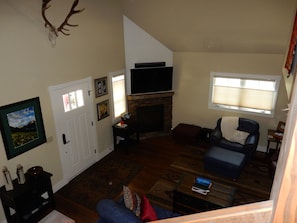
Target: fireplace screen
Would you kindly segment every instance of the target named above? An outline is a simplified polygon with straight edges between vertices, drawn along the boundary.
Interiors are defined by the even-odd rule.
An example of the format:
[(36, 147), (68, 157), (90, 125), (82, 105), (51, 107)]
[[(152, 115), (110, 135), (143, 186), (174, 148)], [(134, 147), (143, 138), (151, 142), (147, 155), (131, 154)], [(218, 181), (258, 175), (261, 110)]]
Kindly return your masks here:
[(137, 107), (137, 120), (139, 131), (140, 132), (149, 132), (160, 131), (164, 130), (164, 106), (162, 105), (155, 105), (151, 106)]

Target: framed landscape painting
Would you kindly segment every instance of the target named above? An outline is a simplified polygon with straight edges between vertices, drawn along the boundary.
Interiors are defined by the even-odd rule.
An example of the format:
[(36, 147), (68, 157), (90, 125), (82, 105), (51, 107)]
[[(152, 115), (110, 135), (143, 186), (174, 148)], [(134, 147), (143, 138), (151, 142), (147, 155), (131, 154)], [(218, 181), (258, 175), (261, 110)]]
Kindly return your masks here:
[(7, 159), (10, 159), (25, 152), (38, 146), (46, 142), (46, 138), (45, 133), (42, 115), (39, 98), (34, 98), (11, 104), (0, 107), (0, 127), (3, 140), (6, 152)]

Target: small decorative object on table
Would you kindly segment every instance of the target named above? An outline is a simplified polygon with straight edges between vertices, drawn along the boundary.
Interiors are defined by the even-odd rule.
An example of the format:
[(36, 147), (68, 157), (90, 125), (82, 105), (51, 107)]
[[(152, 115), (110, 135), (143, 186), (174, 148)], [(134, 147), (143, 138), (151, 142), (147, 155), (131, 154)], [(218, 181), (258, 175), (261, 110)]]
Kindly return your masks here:
[(120, 128), (125, 128), (129, 125), (126, 124), (122, 121), (121, 121), (115, 125), (117, 126), (115, 127)]
[(6, 191), (8, 191), (13, 190), (13, 186), (11, 176), (9, 171), (5, 165), (3, 168), (3, 173), (4, 183)]
[(28, 180), (32, 180), (30, 181), (34, 180), (33, 181), (39, 178), (39, 176), (41, 176), (43, 172), (43, 168), (40, 166), (36, 166), (29, 168), (27, 171), (28, 176)]
[(17, 170), (16, 172), (19, 185), (20, 184), (24, 184), (26, 180), (25, 181), (25, 177), (23, 167), (21, 164), (18, 164), (17, 166)]
[(209, 191), (210, 193), (210, 189), (212, 185), (212, 184), (211, 180), (210, 180), (206, 178), (201, 177), (197, 177), (195, 180), (195, 181), (192, 187), (192, 191), (194, 191), (204, 195), (207, 195)]
[(125, 121), (129, 120), (131, 118), (131, 114), (127, 112), (126, 112), (122, 114), (121, 115), (121, 120), (117, 125), (117, 127), (124, 128), (128, 126), (129, 125), (125, 124)]

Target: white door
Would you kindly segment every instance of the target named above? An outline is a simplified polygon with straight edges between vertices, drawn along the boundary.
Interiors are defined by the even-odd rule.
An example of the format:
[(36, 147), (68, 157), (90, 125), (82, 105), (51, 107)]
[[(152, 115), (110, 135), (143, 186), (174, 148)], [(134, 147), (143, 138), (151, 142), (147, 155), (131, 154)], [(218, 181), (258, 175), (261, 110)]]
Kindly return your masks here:
[(65, 181), (68, 181), (73, 178), (94, 163), (97, 160), (95, 154), (97, 150), (96, 131), (93, 100), (91, 92), (92, 92), (92, 79), (90, 78), (85, 79), (68, 83), (49, 87), (49, 89), (54, 117), (58, 143)]

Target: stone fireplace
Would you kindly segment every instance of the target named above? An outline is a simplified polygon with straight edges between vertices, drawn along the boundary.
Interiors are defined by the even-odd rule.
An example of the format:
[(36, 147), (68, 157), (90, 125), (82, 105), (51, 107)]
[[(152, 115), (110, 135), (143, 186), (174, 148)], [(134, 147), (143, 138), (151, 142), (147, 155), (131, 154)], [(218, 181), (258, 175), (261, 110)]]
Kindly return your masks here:
[(163, 132), (170, 133), (172, 126), (172, 100), (173, 92), (168, 92), (164, 93), (159, 93), (136, 95), (131, 95), (127, 96), (128, 106), (128, 110), (131, 114), (131, 121), (136, 122), (138, 125), (140, 133), (149, 132)]

